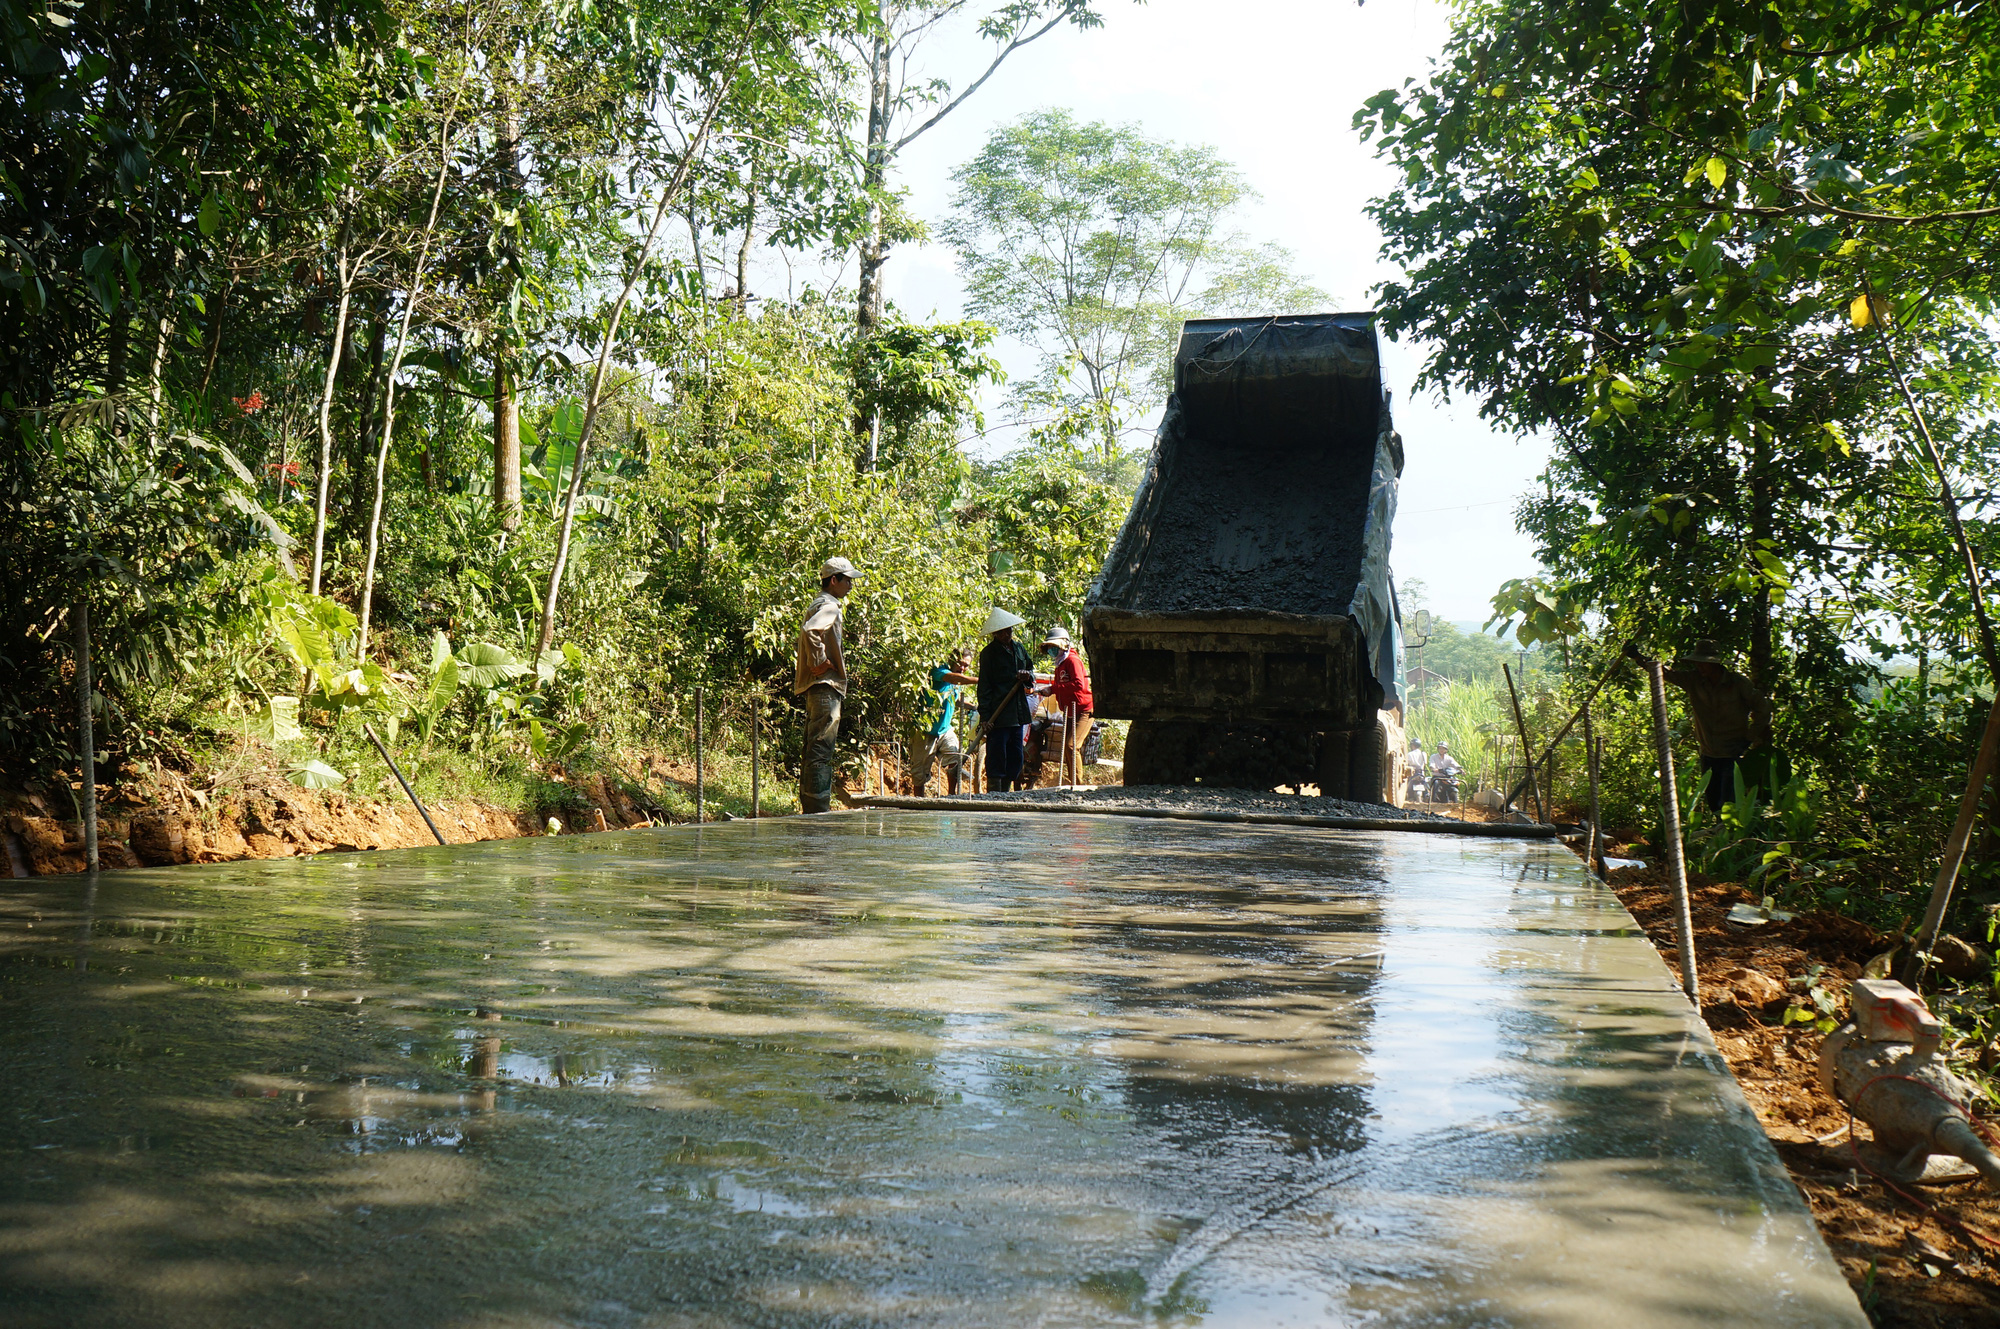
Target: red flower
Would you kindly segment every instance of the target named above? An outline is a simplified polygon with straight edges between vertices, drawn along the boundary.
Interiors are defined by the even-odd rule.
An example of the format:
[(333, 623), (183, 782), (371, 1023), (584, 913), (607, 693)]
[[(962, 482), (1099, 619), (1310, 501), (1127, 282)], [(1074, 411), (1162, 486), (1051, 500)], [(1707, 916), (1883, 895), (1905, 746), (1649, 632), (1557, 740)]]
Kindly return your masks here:
[(254, 390), (247, 398), (231, 398), (233, 403), (241, 413), (246, 415), (254, 413), (267, 405), (261, 395), (261, 390)]

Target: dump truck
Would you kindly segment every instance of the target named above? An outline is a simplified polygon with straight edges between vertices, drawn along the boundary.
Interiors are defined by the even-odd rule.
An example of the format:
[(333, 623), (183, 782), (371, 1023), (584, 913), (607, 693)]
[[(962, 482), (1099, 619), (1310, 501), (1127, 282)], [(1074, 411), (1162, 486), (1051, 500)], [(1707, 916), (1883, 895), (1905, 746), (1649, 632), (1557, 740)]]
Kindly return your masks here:
[(1403, 455), (1382, 381), (1374, 316), (1365, 313), (1189, 320), (1176, 349), (1173, 389), (1130, 512), (1087, 596), (1083, 625), (1098, 717), (1131, 721), (1123, 766), (1125, 784), (1205, 784), (1264, 789), (1315, 784), (1323, 795), (1372, 802), (1402, 801), (1401, 635), (1390, 566), (1390, 534)]

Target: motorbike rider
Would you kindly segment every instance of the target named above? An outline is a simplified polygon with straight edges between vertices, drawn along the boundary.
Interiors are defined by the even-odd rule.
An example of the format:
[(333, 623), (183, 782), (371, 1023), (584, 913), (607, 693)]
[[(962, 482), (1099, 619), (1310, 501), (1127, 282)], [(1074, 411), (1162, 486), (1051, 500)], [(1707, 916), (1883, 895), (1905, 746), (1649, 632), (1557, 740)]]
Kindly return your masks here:
[(1432, 762), (1419, 742), (1413, 741), (1405, 757), (1407, 771), (1406, 802), (1429, 802), (1428, 787), (1428, 777)]
[(1447, 742), (1440, 740), (1431, 761), (1432, 776), (1430, 782), (1433, 802), (1458, 802), (1457, 776), (1464, 768), (1450, 754)]

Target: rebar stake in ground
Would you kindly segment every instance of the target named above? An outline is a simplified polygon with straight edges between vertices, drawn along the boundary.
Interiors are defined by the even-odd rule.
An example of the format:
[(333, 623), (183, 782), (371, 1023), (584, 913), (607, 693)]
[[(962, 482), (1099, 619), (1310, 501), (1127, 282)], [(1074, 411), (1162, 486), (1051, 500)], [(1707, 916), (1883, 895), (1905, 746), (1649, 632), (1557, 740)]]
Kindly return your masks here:
[(1676, 931), (1682, 981), (1685, 993), (1698, 1011), (1701, 1005), (1696, 964), (1689, 889), (1682, 843), (1676, 781), (1668, 724), (1662, 664), (1656, 660), (1646, 661), (1653, 710), (1656, 754), (1659, 765), (1665, 850), (1676, 902)]

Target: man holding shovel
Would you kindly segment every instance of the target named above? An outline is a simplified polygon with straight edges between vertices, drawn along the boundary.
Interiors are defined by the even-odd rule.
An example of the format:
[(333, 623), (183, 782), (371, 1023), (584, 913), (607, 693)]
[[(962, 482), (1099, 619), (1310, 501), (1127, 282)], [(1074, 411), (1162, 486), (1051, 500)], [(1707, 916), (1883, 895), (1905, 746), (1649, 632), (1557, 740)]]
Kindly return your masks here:
[(1009, 791), (1020, 785), (1024, 762), (1024, 730), (1032, 715), (1025, 694), (1035, 686), (1032, 657), (1014, 638), (1014, 629), (1026, 620), (996, 606), (981, 629), (990, 639), (979, 655), (977, 692), (982, 730), (986, 735), (988, 792)]
[(807, 813), (831, 812), (835, 749), (842, 707), (848, 683), (842, 645), (843, 600), (851, 590), (859, 571), (844, 556), (826, 560), (820, 570), (821, 593), (811, 602), (798, 637), (794, 692), (806, 701), (806, 732), (800, 784), (801, 811)]

